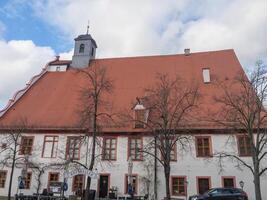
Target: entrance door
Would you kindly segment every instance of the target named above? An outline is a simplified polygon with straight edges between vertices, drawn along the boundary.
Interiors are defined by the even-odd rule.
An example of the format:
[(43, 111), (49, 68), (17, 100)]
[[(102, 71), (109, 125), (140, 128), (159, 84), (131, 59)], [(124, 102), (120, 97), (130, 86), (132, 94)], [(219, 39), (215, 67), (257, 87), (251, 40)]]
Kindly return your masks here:
[(100, 175), (99, 191), (99, 198), (105, 198), (109, 195), (108, 194), (109, 178), (108, 175)]

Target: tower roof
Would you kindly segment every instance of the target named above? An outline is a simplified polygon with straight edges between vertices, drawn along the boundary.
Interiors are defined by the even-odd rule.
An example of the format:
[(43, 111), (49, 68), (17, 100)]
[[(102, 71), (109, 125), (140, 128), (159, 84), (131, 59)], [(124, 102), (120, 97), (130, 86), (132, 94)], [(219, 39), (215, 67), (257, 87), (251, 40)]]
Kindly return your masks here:
[(96, 48), (97, 46), (97, 45), (95, 41), (90, 34), (82, 34), (84, 35), (79, 35), (78, 37), (74, 39), (75, 41), (86, 40), (91, 40), (92, 42), (95, 46)]

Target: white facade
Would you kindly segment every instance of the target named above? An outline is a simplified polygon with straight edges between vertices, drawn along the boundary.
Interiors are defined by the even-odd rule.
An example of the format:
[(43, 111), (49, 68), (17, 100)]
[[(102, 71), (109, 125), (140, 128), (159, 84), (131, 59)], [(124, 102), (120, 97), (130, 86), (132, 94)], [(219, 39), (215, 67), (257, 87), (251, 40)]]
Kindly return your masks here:
[[(188, 183), (188, 196), (198, 193), (197, 188), (197, 177), (210, 177), (211, 183), (211, 187), (222, 187), (222, 176), (228, 176), (235, 177), (236, 187), (239, 187), (239, 181), (243, 180), (245, 184), (244, 189), (247, 193), (250, 200), (255, 199), (254, 194), (253, 176), (246, 168), (242, 168), (243, 170), (236, 169), (231, 161), (224, 162), (224, 171), (221, 172), (216, 158), (202, 158), (196, 157), (196, 152), (195, 143), (193, 140), (189, 152), (179, 152), (179, 145), (177, 145), (177, 161), (171, 163), (171, 176), (185, 176)], [(128, 172), (128, 136), (120, 136), (115, 136), (117, 139), (116, 161), (103, 161), (99, 155), (97, 159), (96, 167), (99, 174), (104, 174), (109, 175), (109, 189), (113, 186), (118, 187), (118, 195), (125, 195), (126, 188), (125, 177)], [(27, 136), (34, 136), (33, 152), (29, 159), (41, 163), (54, 163), (62, 161), (65, 157), (67, 137), (72, 136), (76, 136), (79, 134), (24, 134)], [(144, 177), (151, 179), (150, 193), (153, 194), (153, 171), (154, 167), (150, 166), (150, 172), (146, 172), (145, 164), (152, 160), (146, 157), (143, 161), (133, 161), (133, 174), (137, 175), (138, 179), (137, 188), (137, 195), (145, 195), (146, 193), (143, 178)], [(217, 135), (207, 135), (211, 137), (213, 153), (224, 150), (231, 152), (239, 152), (236, 145), (235, 137), (233, 137), (233, 145), (226, 148), (225, 144), (228, 140), (230, 136), (221, 134)], [(42, 158), (42, 154), (44, 141), (44, 137), (50, 135), (58, 135), (59, 139), (56, 158)], [(158, 166), (158, 199), (162, 199), (165, 195), (165, 182), (163, 168), (159, 163)], [(13, 179), (12, 190), (12, 195), (16, 194), (18, 190), (18, 177), (21, 173), (21, 168), (16, 168)], [(0, 196), (7, 196), (9, 183), (10, 168), (5, 167), (1, 170), (7, 170), (7, 177), (4, 188), (0, 188)], [(25, 194), (31, 194), (36, 192), (36, 188), (37, 182), (33, 173), (30, 188), (31, 189), (20, 190)], [(261, 180), (262, 194), (263, 199), (267, 199), (267, 192), (263, 189), (267, 187), (267, 176), (263, 176)], [(48, 176), (49, 172), (53, 172), (53, 170), (48, 169), (42, 177), (42, 188), (40, 191), (47, 187)], [(86, 146), (84, 143), (80, 150), (80, 158), (79, 162), (85, 164)], [(72, 189), (72, 179), (68, 179), (68, 191), (64, 194), (69, 195), (73, 194)], [(98, 190), (99, 179), (92, 182), (92, 188)], [(151, 138), (147, 136), (142, 136), (143, 142), (144, 147)], [(59, 181), (63, 181), (62, 171), (60, 171), (61, 177), (60, 175)], [(186, 198), (186, 196), (179, 196), (179, 198)], [(242, 158), (249, 161), (251, 158)], [(97, 154), (101, 153), (100, 147)], [(1, 158), (4, 154), (0, 154)], [(89, 141), (89, 148), (91, 144)]]

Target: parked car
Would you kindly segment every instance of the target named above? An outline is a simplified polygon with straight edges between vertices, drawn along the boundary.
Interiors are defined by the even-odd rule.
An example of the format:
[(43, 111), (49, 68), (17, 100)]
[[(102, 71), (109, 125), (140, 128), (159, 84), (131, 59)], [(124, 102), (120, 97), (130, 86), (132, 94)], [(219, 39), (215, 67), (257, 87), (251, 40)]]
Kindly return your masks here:
[(202, 195), (194, 195), (189, 197), (189, 200), (248, 200), (248, 197), (246, 193), (242, 190), (238, 188), (214, 188), (209, 190)]

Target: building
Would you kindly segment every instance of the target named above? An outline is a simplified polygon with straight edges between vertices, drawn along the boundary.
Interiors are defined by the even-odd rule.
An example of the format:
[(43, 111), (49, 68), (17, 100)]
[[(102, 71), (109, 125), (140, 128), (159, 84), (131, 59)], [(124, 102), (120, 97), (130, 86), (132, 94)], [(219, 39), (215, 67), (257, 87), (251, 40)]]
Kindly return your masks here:
[[(189, 82), (196, 81), (199, 85), (199, 89), (202, 99), (199, 105), (200, 115), (209, 116), (210, 112), (220, 108), (214, 101), (214, 95), (222, 94), (220, 89), (211, 83), (217, 78), (224, 80), (233, 80), (237, 73), (244, 73), (242, 68), (233, 50), (227, 50), (193, 53), (188, 50), (183, 54), (171, 55), (97, 59), (95, 57), (97, 45), (90, 34), (80, 35), (75, 40), (75, 48), (72, 60), (62, 60), (58, 57), (47, 64), (40, 74), (32, 78), (25, 88), (17, 92), (9, 102), (6, 108), (0, 112), (1, 148), (5, 149), (8, 144), (4, 142), (4, 133), (11, 129), (15, 129), (19, 120), (25, 121), (26, 125), (19, 147), (19, 155), (30, 154), (28, 158), (43, 163), (56, 163), (70, 156), (82, 163), (86, 163), (85, 155), (87, 147), (84, 143), (80, 146), (80, 136), (84, 135), (85, 130), (81, 127), (78, 112), (82, 105), (80, 98), (80, 92), (81, 86), (86, 86), (86, 81), (81, 74), (77, 73), (77, 69), (88, 69), (93, 66), (101, 66), (107, 69), (107, 74), (113, 81), (114, 88), (111, 96), (107, 100), (112, 103), (112, 107), (117, 110), (131, 110), (136, 115), (136, 97), (144, 97), (144, 89), (154, 84), (157, 73), (163, 73), (171, 76), (178, 75)], [(239, 170), (230, 161), (225, 164), (224, 171), (220, 172), (217, 162), (211, 156), (215, 152), (226, 148), (225, 144), (232, 132), (218, 125), (204, 121), (192, 121), (190, 125), (196, 142), (192, 144), (191, 151), (186, 153), (180, 152), (178, 148), (174, 147), (171, 165), (171, 177), (170, 184), (172, 197), (186, 198), (193, 194), (201, 193), (208, 188), (226, 186), (232, 186), (239, 187), (240, 180), (245, 183), (244, 188), (248, 194), (250, 199), (254, 199), (253, 180), (247, 169)], [(98, 196), (105, 197), (109, 188), (118, 187), (118, 195), (125, 195), (127, 191), (128, 156), (134, 156), (133, 163), (134, 190), (136, 195), (146, 195), (149, 184), (150, 194), (153, 194), (153, 165), (136, 152), (136, 148), (143, 148), (152, 137), (145, 127), (132, 125), (126, 126), (106, 126), (101, 130), (100, 141), (102, 148), (98, 147), (97, 152), (99, 156), (95, 167), (101, 176), (92, 182), (92, 188), (96, 189)], [(62, 170), (48, 169), (43, 173), (41, 190), (48, 187), (52, 182), (63, 181)], [(236, 154), (250, 160), (246, 144), (247, 139), (235, 133), (232, 147)], [(27, 173), (26, 189), (20, 191), (26, 194), (31, 194), (36, 191), (37, 180), (32, 169), (28, 168)], [(10, 168), (5, 166), (0, 172), (0, 195), (7, 196)], [(81, 174), (67, 180), (69, 186), (66, 195), (71, 195), (80, 187), (84, 185), (84, 178)], [(165, 193), (163, 168), (158, 164), (158, 199), (163, 199)], [(18, 185), (17, 178), (22, 174), (23, 165), (15, 169), (12, 187), (12, 196), (17, 192)], [(262, 189), (267, 187), (267, 177), (262, 177)], [(267, 199), (267, 193), (263, 190), (263, 199)]]

